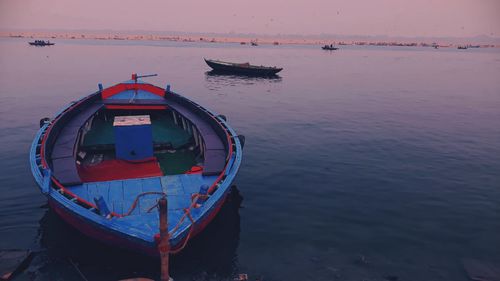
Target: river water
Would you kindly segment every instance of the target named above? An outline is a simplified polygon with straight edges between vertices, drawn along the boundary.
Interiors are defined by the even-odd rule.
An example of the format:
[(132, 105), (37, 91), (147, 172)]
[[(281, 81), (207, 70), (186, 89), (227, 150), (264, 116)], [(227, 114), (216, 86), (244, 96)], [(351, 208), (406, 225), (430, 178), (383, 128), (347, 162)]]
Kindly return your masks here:
[[(89, 280), (113, 280), (137, 276), (159, 278), (158, 261), (105, 246), (83, 236), (62, 222), (48, 208), (31, 176), (27, 151), (43, 117), (51, 117), (65, 104), (97, 90), (98, 82), (108, 86), (129, 79), (131, 73), (158, 73), (147, 81), (163, 87), (170, 83), (172, 89), (227, 117), (232, 127), (246, 138), (243, 161), (230, 202), (204, 233), (192, 241), (182, 254), (172, 258), (171, 273), (175, 280), (231, 280), (237, 273), (248, 273), (251, 280), (426, 280), (467, 280), (463, 260), (472, 259), (483, 262), (500, 263), (500, 49), (472, 49), (346, 46), (335, 52), (323, 51), (317, 46), (242, 46), (238, 44), (146, 41), (59, 40), (52, 47), (31, 47), (26, 39), (2, 38), (0, 46), (0, 249), (33, 249), (34, 259), (17, 280), (84, 280), (79, 271)], [(202, 58), (208, 58), (284, 67), (275, 79), (212, 75)]]

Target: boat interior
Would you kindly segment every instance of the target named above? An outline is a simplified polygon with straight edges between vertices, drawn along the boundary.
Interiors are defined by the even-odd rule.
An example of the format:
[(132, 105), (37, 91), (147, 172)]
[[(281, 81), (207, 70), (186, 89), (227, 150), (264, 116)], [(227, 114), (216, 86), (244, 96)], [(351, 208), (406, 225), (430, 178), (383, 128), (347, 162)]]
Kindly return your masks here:
[[(77, 166), (79, 175), (83, 182), (91, 182), (113, 180), (128, 178), (137, 178), (188, 173), (201, 172), (203, 164), (202, 150), (192, 131), (185, 130), (175, 122), (173, 111), (168, 109), (151, 111), (139, 110), (113, 110), (101, 109), (86, 122), (78, 143), (76, 155)], [(153, 148), (154, 157), (139, 161), (124, 161), (116, 157), (114, 128), (113, 123), (116, 116), (149, 116), (152, 130)]]
[[(90, 202), (101, 196), (108, 204), (110, 211), (120, 214), (126, 211), (140, 193), (151, 191), (164, 192), (169, 196), (169, 209), (180, 211), (191, 203), (191, 194), (199, 192), (201, 185), (212, 185), (225, 168), (228, 149), (226, 133), (217, 121), (199, 106), (173, 94), (167, 97), (159, 97), (142, 90), (134, 90), (132, 94), (126, 91), (121, 92), (122, 98), (104, 98), (99, 94), (95, 94), (76, 105), (62, 112), (52, 127), (47, 142), (48, 161), (53, 175), (58, 181), (76, 195)], [(135, 214), (145, 213), (147, 209), (155, 203), (157, 196), (145, 196), (135, 210)], [(143, 126), (135, 126), (139, 131), (130, 131), (127, 122), (136, 121), (138, 117), (145, 122)], [(127, 150), (127, 154), (123, 154), (123, 143), (129, 145), (135, 141), (136, 150)], [(125, 120), (123, 124), (117, 124), (117, 120)]]

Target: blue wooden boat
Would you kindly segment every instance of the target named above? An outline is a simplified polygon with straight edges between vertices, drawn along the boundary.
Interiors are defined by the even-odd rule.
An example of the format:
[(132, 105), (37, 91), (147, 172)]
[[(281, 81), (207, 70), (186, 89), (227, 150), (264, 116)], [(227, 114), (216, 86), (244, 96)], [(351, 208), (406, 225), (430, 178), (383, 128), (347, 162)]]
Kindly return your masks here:
[(40, 120), (40, 128), (32, 144), (30, 152), (31, 169), (35, 180), (43, 194), (47, 196), (50, 207), (65, 221), (86, 235), (109, 244), (154, 256), (158, 255), (159, 214), (157, 208), (157, 200), (165, 195), (168, 201), (168, 225), (171, 249), (175, 253), (181, 250), (191, 238), (204, 229), (215, 216), (225, 201), (241, 163), (244, 137), (236, 134), (223, 115), (218, 115), (185, 97), (170, 90), (170, 85), (164, 89), (142, 81), (140, 76), (133, 74), (132, 79), (104, 89), (100, 83), (98, 91), (66, 106), (51, 120), (47, 118)]

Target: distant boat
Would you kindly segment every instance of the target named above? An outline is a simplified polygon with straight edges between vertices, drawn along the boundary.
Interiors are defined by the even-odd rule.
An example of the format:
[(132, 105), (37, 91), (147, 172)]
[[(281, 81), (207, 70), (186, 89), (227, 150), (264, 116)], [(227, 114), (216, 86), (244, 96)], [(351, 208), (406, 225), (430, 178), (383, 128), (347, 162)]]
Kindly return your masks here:
[(29, 42), (30, 45), (37, 46), (46, 46), (55, 45), (55, 43), (51, 43), (50, 41), (38, 40), (36, 40), (32, 42)]
[(457, 49), (466, 49), (469, 47), (465, 46), (458, 46)]
[(258, 46), (258, 43), (253, 41), (251, 43), (252, 46)]
[(283, 68), (263, 66), (256, 66), (249, 63), (236, 63), (220, 61), (216, 60), (204, 59), (208, 66), (210, 66), (214, 71), (219, 72), (235, 74), (239, 74), (255, 76), (271, 76), (275, 75), (283, 69)]
[(338, 50), (338, 47), (336, 47), (331, 44), (330, 45), (326, 45), (321, 48), (324, 50)]

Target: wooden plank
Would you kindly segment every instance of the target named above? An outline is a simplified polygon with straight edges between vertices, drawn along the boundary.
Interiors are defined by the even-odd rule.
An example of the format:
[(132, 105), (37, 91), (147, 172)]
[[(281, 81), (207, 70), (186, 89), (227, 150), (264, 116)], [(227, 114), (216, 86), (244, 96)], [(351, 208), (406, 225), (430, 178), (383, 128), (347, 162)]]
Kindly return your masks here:
[(108, 194), (110, 205), (112, 206), (113, 212), (120, 214), (123, 214), (124, 210), (123, 209), (123, 186), (122, 181), (111, 181), (113, 182), (109, 182), (109, 194)]
[[(131, 179), (133, 180), (129, 180), (123, 181), (124, 203), (124, 207), (123, 205), (124, 210), (128, 210), (132, 205), (137, 196), (141, 193), (142, 193), (142, 187), (141, 180), (139, 179)], [(139, 201), (136, 207), (132, 213), (132, 215), (135, 215), (140, 214), (140, 208), (141, 202)]]
[(97, 190), (100, 196), (101, 195), (107, 203), (108, 205), (110, 201), (109, 198), (109, 182), (97, 182), (96, 184), (97, 186)]
[(171, 175), (169, 176), (165, 176), (161, 178), (161, 183), (163, 192), (165, 192), (168, 196), (173, 195), (179, 195), (184, 194), (183, 186), (181, 181), (179, 177), (175, 175)]
[[(142, 188), (142, 192), (162, 192), (160, 178), (149, 178), (147, 179), (143, 179), (141, 180)], [(149, 195), (144, 195), (141, 199), (141, 208), (140, 212), (143, 214), (145, 213), (154, 206), (155, 206), (158, 200), (161, 196), (162, 195), (156, 194), (151, 194)]]
[(89, 183), (84, 185), (88, 186), (87, 187), (88, 197), (90, 200), (90, 202), (94, 202), (94, 198), (98, 198), (100, 194), (98, 190), (98, 187), (96, 183)]
[(137, 115), (135, 116), (115, 116), (113, 126), (128, 126), (145, 125), (149, 125), (151, 124), (150, 117), (149, 115)]

